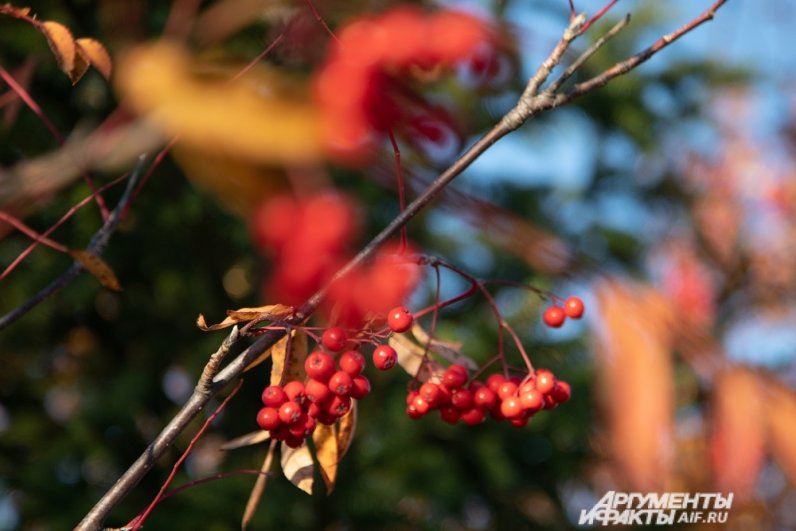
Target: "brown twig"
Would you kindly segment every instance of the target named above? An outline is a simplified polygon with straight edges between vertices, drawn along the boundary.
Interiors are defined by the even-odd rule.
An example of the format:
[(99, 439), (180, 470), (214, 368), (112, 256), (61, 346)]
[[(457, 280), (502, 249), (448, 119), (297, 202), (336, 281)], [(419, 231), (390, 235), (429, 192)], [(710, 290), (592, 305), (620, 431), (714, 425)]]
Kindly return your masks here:
[[(716, 11), (727, 0), (718, 0), (704, 13), (675, 32), (661, 38), (649, 48), (610, 68), (598, 76), (576, 86), (567, 93), (556, 95), (546, 92), (537, 95), (538, 88), (543, 84), (577, 35), (585, 20), (585, 16), (574, 17), (553, 51), (530, 80), (517, 105), (496, 125), (470, 147), (423, 192), (366, 245), (358, 254), (337, 272), (330, 284), (346, 276), (369, 260), (380, 246), (392, 237), (484, 152), (502, 137), (515, 130), (531, 117), (573, 100), (577, 97), (604, 85), (612, 79), (631, 70), (680, 37), (713, 17)], [(228, 364), (214, 379), (209, 395), (196, 390), (181, 409), (147, 449), (75, 528), (82, 531), (99, 529), (110, 512), (152, 467), (154, 463), (205, 406), (211, 397), (239, 378), (244, 369), (265, 350), (269, 348), (285, 335), (285, 330), (269, 330)], [(287, 320), (291, 324), (299, 324), (308, 318), (318, 307), (324, 298), (328, 286), (318, 291)]]

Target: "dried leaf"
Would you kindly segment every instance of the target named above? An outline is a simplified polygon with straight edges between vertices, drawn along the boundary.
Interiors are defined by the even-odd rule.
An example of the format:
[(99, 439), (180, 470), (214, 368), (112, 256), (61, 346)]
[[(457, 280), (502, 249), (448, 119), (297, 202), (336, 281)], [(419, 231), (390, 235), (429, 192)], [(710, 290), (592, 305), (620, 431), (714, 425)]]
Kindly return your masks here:
[(260, 500), (264, 492), (268, 476), (268, 472), (270, 469), (273, 461), (273, 457), (276, 445), (272, 443), (270, 446), (260, 470), (260, 473), (251, 492), (245, 508), (241, 523), (241, 528), (244, 529), (248, 526), (255, 513)]
[(194, 150), (205, 151), (258, 164), (289, 163), (307, 164), (322, 158), (321, 127), (319, 112), (304, 85), (289, 81), (284, 74), (271, 71), (261, 65), (234, 80), (231, 69), (196, 64), (176, 45), (163, 42), (153, 45), (141, 46), (130, 52), (119, 61), (116, 78), (119, 91), (131, 108), (148, 118), (169, 135), (179, 135), (181, 143)]
[(75, 66), (75, 60), (77, 53), (75, 40), (70, 30), (65, 26), (57, 22), (51, 21), (45, 21), (40, 24), (39, 29), (44, 35), (62, 71), (66, 73), (74, 82), (73, 73)]
[[(476, 370), (479, 366), (476, 362), (461, 352), (462, 342), (457, 342), (443, 341), (432, 337), (430, 345), (430, 350), (444, 359), (452, 363), (460, 364), (472, 370)], [(415, 321), (412, 327), (412, 333), (421, 345), (425, 345), (429, 341), (429, 337), (425, 330)]]
[(601, 392), (601, 401), (606, 410), (613, 459), (628, 488), (643, 491), (661, 490), (668, 480), (671, 469), (674, 401), (672, 389), (671, 330), (672, 315), (670, 306), (666, 299), (651, 287), (618, 280), (609, 280), (598, 286), (596, 292), (600, 308), (593, 315), (599, 316), (598, 333), (599, 388)]
[(774, 458), (791, 483), (796, 482), (796, 446), (794, 442), (796, 435), (796, 394), (791, 390), (774, 381), (767, 381), (765, 385), (766, 393), (766, 404), (765, 411), (768, 430), (769, 447)]
[(712, 412), (711, 454), (717, 489), (726, 492), (734, 492), (739, 498), (746, 499), (753, 493), (765, 455), (766, 433), (762, 391), (757, 375), (749, 370), (738, 368), (734, 368), (718, 375), (714, 381)]
[(107, 289), (118, 292), (123, 290), (115, 274), (105, 261), (97, 255), (87, 250), (70, 249), (68, 253), (102, 284), (101, 285)]
[[(288, 350), (288, 337), (287, 335), (277, 342), (270, 350), (273, 364), (271, 374), (271, 385), (278, 385), (284, 382), (296, 379), (303, 379), (304, 364), (308, 351), (308, 342), (306, 334), (296, 330), (291, 330), (290, 348)], [(289, 359), (286, 367), (285, 363), (289, 351)]]
[(106, 80), (110, 78), (112, 70), (112, 61), (110, 56), (104, 45), (95, 39), (89, 38), (80, 38), (76, 40), (77, 51), (90, 65), (97, 69)]
[(221, 445), (221, 450), (232, 450), (249, 446), (255, 445), (270, 439), (270, 432), (263, 430), (257, 430), (257, 431), (249, 433), (231, 440)]
[(292, 314), (294, 309), (292, 307), (279, 304), (250, 308), (243, 308), (236, 310), (228, 310), (226, 319), (220, 323), (212, 325), (207, 325), (205, 318), (201, 313), (197, 319), (197, 326), (204, 331), (214, 331), (230, 327), (243, 322), (247, 322), (267, 315), (276, 318), (286, 317)]
[(294, 485), (308, 494), (312, 494), (314, 464), (310, 450), (306, 443), (297, 448), (291, 448), (283, 442), (281, 446), (281, 463), (282, 469), (285, 475)]
[(331, 494), (335, 486), (338, 464), (340, 459), (339, 452), (337, 429), (335, 425), (327, 426), (329, 425), (319, 424), (314, 431), (312, 436), (315, 446), (316, 455), (320, 469), (321, 475), (326, 486), (326, 490), (327, 494)]
[(421, 381), (427, 381), (432, 375), (428, 362), (424, 364), (424, 348), (416, 344), (409, 338), (402, 334), (392, 334), (387, 343), (396, 350), (398, 363), (408, 375), (416, 377)]
[(6, 14), (14, 17), (23, 18), (29, 15), (31, 11), (31, 7), (16, 7), (9, 4), (5, 4), (0, 7), (0, 13)]
[(88, 58), (83, 53), (81, 49), (77, 47), (74, 61), (74, 65), (71, 72), (68, 74), (73, 85), (75, 85), (86, 73), (90, 65)]

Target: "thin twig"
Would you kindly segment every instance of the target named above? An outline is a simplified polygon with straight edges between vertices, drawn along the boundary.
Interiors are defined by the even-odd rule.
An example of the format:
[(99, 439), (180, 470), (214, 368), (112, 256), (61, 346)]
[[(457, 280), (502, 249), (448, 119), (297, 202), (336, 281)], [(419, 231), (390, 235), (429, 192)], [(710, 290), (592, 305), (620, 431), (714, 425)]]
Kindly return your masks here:
[[(132, 192), (144, 166), (145, 158), (143, 155), (129, 178), (125, 191), (114, 210), (99, 230), (92, 237), (86, 250), (91, 253), (99, 256), (103, 253), (111, 235), (115, 232), (122, 217), (123, 212), (132, 196)], [(62, 275), (54, 280), (50, 284), (17, 308), (0, 317), (0, 331), (4, 329), (41, 303), (64, 287), (82, 272), (84, 268), (80, 263), (74, 262)]]

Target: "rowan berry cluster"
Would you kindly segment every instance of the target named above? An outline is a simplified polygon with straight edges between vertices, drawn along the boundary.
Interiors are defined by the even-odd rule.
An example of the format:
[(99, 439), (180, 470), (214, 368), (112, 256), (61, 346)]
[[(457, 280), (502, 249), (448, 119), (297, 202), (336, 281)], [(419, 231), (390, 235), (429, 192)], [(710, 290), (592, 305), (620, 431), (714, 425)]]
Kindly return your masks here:
[(455, 363), (446, 369), (439, 378), (425, 382), (416, 390), (407, 394), (407, 413), (410, 418), (417, 419), (434, 410), (438, 410), (443, 421), (453, 424), (460, 421), (468, 425), (482, 424), (488, 415), (497, 422), (505, 420), (517, 427), (525, 426), (536, 413), (543, 409), (551, 409), (569, 400), (571, 393), (570, 385), (566, 382), (556, 379), (552, 372), (546, 369), (538, 369), (524, 378), (506, 376), (496, 373), (489, 376), (484, 382), (473, 380), (467, 386), (468, 372), (464, 366)]
[[(261, 429), (269, 431), (273, 439), (283, 441), (290, 447), (298, 447), (313, 433), (318, 423), (331, 425), (350, 411), (353, 400), (362, 400), (371, 390), (370, 380), (363, 374), (367, 360), (358, 350), (348, 347), (357, 346), (348, 337), (346, 331), (339, 327), (329, 327), (322, 333), (320, 345), (324, 349), (318, 349), (307, 356), (304, 363), (305, 380), (289, 380), (285, 385), (269, 385), (262, 392), (261, 399), (264, 407), (259, 410), (256, 420)], [(380, 370), (388, 370), (395, 366), (398, 354), (390, 345), (378, 345), (374, 350), (372, 356), (373, 365)], [(401, 332), (409, 329), (413, 321), (413, 315), (404, 307), (396, 307), (388, 313), (387, 322), (392, 332)]]
[(463, 59), (473, 56), (479, 48), (493, 39), (481, 20), (470, 15), (453, 11), (445, 11), (429, 14), (411, 6), (400, 6), (378, 16), (362, 17), (349, 24), (342, 30), (330, 56), (315, 82), (315, 96), (323, 112), (326, 142), (339, 155), (354, 155), (367, 143), (373, 130), (384, 132), (400, 126), (411, 126), (427, 122), (423, 116), (408, 116), (395, 81), (397, 74), (407, 73), (412, 69), (446, 68)]
[(546, 325), (550, 327), (557, 328), (561, 327), (565, 321), (567, 317), (574, 319), (580, 319), (584, 312), (584, 304), (580, 298), (573, 296), (566, 299), (561, 306), (555, 304), (547, 308), (543, 314), (543, 320)]

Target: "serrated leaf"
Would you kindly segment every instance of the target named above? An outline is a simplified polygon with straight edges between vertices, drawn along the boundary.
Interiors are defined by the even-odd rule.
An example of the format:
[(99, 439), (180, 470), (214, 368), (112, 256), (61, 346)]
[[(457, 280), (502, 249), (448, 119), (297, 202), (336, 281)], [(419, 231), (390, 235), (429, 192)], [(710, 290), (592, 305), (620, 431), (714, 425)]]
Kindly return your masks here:
[[(270, 351), (272, 360), (271, 385), (280, 385), (281, 383), (296, 379), (303, 381), (304, 373), (304, 364), (308, 351), (308, 342), (306, 334), (296, 330), (291, 330), (291, 338), (290, 342), (287, 335), (281, 339), (271, 347)], [(288, 354), (287, 367), (285, 364)]]
[(98, 280), (102, 286), (109, 290), (118, 292), (123, 290), (115, 274), (105, 261), (97, 255), (89, 251), (85, 250), (69, 249), (70, 256), (83, 266), (86, 270)]
[(110, 55), (104, 45), (95, 39), (89, 38), (80, 38), (75, 41), (78, 52), (92, 66), (107, 80), (110, 78), (112, 70), (112, 61)]
[(321, 476), (326, 486), (327, 495), (332, 493), (336, 482), (336, 478), (339, 460), (340, 460), (337, 430), (336, 425), (330, 425), (319, 424), (315, 429), (312, 436), (315, 446), (316, 456), (320, 468)]
[(258, 430), (236, 438), (235, 438), (221, 445), (220, 449), (227, 451), (254, 445), (261, 443), (270, 439), (270, 432), (263, 430)]
[(267, 315), (276, 318), (286, 317), (292, 314), (294, 310), (293, 307), (279, 304), (275, 304), (252, 308), (243, 308), (236, 310), (227, 310), (227, 317), (222, 322), (212, 325), (207, 325), (205, 317), (201, 313), (197, 318), (197, 326), (204, 331), (215, 331), (233, 326), (240, 323), (250, 321)]
[(283, 442), (281, 446), (281, 464), (283, 472), (288, 479), (292, 483), (297, 487), (308, 494), (312, 494), (314, 467), (314, 462), (309, 448), (306, 442), (297, 448), (291, 448)]
[(276, 445), (272, 443), (270, 446), (260, 470), (258, 477), (248, 499), (241, 522), (241, 529), (245, 529), (249, 524), (255, 513), (265, 489), (268, 477), (268, 472), (270, 469), (273, 461), (273, 457)]
[(432, 375), (428, 362), (424, 362), (424, 355), (425, 349), (421, 346), (416, 344), (409, 338), (402, 334), (392, 334), (388, 340), (388, 344), (396, 350), (397, 356), (397, 362), (407, 374), (413, 377), (417, 377), (420, 381), (427, 381)]
[[(444, 359), (454, 364), (459, 364), (464, 366), (471, 370), (475, 370), (479, 367), (476, 362), (461, 352), (462, 342), (443, 341), (435, 338), (431, 338), (430, 346), (430, 350)], [(429, 336), (423, 328), (416, 322), (414, 322), (411, 330), (413, 335), (422, 346), (429, 342)]]
[(65, 73), (75, 82), (72, 76), (75, 66), (75, 59), (77, 54), (76, 43), (70, 30), (64, 25), (54, 21), (44, 21), (38, 27), (47, 40), (48, 44), (56, 58), (58, 64), (61, 70)]

